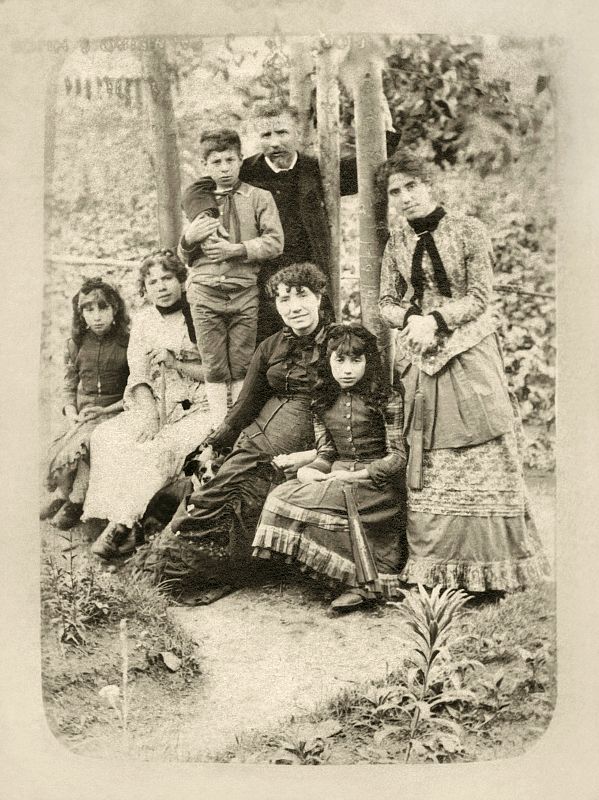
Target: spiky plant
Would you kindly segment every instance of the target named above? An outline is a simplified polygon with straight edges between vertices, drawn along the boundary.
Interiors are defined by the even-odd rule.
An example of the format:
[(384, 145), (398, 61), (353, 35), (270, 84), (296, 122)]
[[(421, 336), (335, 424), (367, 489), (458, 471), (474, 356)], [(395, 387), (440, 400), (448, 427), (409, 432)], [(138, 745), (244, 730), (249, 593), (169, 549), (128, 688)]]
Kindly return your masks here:
[[(459, 611), (470, 598), (463, 590), (444, 589), (436, 585), (429, 594), (422, 585), (418, 585), (417, 592), (409, 592), (401, 603), (389, 603), (396, 607), (405, 621), (407, 635), (413, 646), (405, 659), (414, 666), (408, 671), (409, 712), (411, 717), (409, 737), (405, 761), (409, 761), (421, 721), (432, 722), (435, 709), (454, 701), (462, 699), (465, 692), (448, 692), (444, 690), (450, 640), (456, 641), (454, 626)], [(456, 736), (456, 725), (451, 721), (436, 718), (438, 726), (455, 730), (446, 736)], [(441, 685), (440, 692), (434, 688)]]

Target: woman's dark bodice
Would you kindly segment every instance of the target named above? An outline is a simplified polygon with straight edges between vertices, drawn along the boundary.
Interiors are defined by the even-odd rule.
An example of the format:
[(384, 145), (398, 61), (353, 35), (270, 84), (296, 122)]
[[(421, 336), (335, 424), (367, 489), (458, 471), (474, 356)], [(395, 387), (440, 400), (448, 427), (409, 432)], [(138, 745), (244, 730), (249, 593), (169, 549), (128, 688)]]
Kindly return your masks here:
[[(319, 348), (324, 336), (324, 329), (322, 328), (313, 334), (303, 337), (296, 337), (287, 329), (278, 332), (261, 343), (254, 354), (239, 397), (227, 416), (223, 424), (212, 436), (212, 441), (219, 446), (230, 445), (245, 428), (257, 419), (269, 400), (273, 398), (310, 400), (316, 380)], [(305, 408), (308, 422), (310, 418), (309, 405), (306, 401)]]

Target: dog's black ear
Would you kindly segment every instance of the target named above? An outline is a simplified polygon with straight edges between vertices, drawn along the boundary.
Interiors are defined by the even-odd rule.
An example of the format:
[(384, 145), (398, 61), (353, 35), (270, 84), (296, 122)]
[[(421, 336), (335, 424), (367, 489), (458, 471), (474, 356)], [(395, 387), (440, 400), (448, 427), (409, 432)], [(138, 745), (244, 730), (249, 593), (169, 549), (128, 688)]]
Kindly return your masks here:
[(190, 459), (183, 464), (183, 474), (189, 478), (194, 475), (197, 467), (198, 463), (195, 458), (194, 459)]
[(182, 472), (185, 476), (190, 477), (196, 473), (200, 463), (197, 458), (192, 458), (188, 456), (184, 463)]
[(200, 444), (192, 451), (186, 456), (183, 467), (183, 471), (187, 474), (193, 474), (190, 472), (185, 472), (188, 462), (197, 460), (205, 448), (205, 444)]

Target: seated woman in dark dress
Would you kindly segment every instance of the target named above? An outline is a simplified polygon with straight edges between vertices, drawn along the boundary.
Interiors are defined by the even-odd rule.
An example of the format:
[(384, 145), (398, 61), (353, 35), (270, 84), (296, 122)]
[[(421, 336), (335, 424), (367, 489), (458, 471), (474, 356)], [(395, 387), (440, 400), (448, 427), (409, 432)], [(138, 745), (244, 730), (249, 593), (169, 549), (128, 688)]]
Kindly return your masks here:
[[(296, 479), (275, 488), (267, 497), (254, 540), (254, 555), (265, 559), (275, 553), (322, 577), (344, 591), (330, 606), (334, 611), (348, 611), (378, 597), (401, 597), (398, 571), (403, 534), (403, 469), (407, 461), (402, 438), (402, 410), (400, 397), (392, 391), (382, 367), (374, 335), (360, 325), (334, 325), (328, 332), (319, 367), (319, 379), (314, 392), (313, 408), (317, 455), (310, 464), (299, 469)], [(361, 586), (352, 540), (346, 493), (349, 486), (353, 495), (357, 512), (374, 561), (372, 579)]]
[(314, 459), (314, 435), (310, 407), (312, 393), (316, 380), (320, 345), (324, 336), (324, 328), (319, 311), (326, 278), (313, 264), (293, 264), (278, 271), (269, 281), (269, 288), (285, 327), (262, 342), (254, 354), (239, 397), (220, 426), (206, 442), (217, 450), (234, 446), (213, 479), (183, 500), (169, 527), (147, 547), (140, 550), (133, 561), (134, 568), (150, 574), (156, 582), (173, 577), (218, 576), (218, 570), (212, 562), (226, 551), (223, 574), (232, 575), (231, 565), (243, 568), (250, 561), (252, 540), (265, 498), (272, 486), (277, 471), (273, 463), (283, 469), (296, 469)]

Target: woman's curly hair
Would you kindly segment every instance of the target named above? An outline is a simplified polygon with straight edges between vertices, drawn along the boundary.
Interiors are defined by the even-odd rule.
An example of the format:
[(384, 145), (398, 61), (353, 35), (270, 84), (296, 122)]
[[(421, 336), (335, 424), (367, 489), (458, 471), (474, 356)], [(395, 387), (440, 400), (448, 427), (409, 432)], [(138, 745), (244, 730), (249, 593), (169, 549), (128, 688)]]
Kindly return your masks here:
[(86, 280), (72, 300), (73, 313), (71, 331), (72, 338), (76, 345), (80, 345), (87, 328), (81, 308), (85, 305), (85, 297), (94, 293), (99, 303), (103, 301), (113, 309), (114, 318), (113, 325), (117, 335), (127, 335), (129, 330), (129, 318), (124, 301), (116, 289), (100, 277), (93, 277)]
[(330, 358), (333, 353), (355, 357), (366, 356), (365, 374), (352, 390), (361, 394), (367, 405), (375, 411), (383, 411), (387, 404), (391, 393), (389, 378), (383, 368), (377, 345), (377, 337), (357, 322), (345, 324), (333, 324), (328, 328), (319, 359), (317, 380), (314, 390), (314, 397), (312, 401), (312, 408), (318, 416), (333, 405), (342, 390), (333, 377), (330, 365)]
[(315, 294), (326, 294), (327, 280), (321, 270), (313, 264), (308, 262), (291, 264), (278, 270), (268, 281), (266, 288), (268, 296), (272, 299), (276, 297), (278, 287), (281, 283), (290, 289), (295, 288), (306, 287)]
[(152, 267), (159, 266), (175, 275), (182, 285), (187, 277), (187, 269), (178, 258), (176, 253), (170, 249), (161, 249), (150, 254), (143, 259), (139, 269), (137, 283), (138, 291), (141, 297), (145, 297), (145, 282)]

